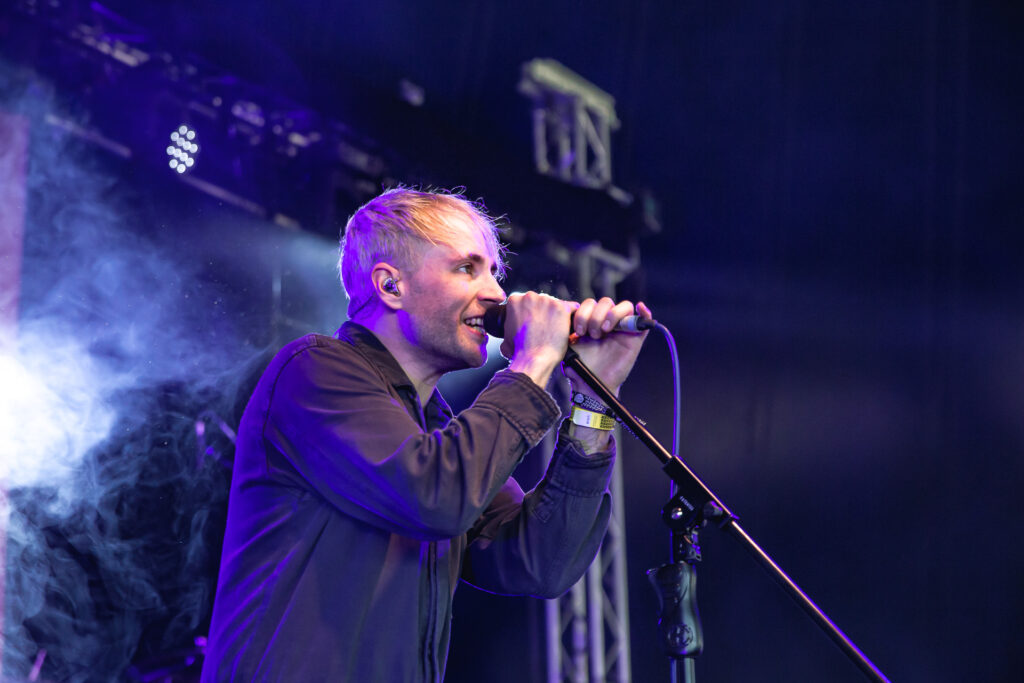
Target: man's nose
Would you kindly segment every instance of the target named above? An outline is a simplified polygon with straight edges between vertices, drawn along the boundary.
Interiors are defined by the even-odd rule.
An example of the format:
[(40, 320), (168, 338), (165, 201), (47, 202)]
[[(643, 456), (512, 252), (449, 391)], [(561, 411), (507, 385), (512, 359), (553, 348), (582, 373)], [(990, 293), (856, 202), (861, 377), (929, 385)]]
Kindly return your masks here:
[(489, 274), (489, 281), (481, 291), (479, 295), (483, 300), (495, 303), (500, 303), (506, 300), (507, 296), (495, 277)]

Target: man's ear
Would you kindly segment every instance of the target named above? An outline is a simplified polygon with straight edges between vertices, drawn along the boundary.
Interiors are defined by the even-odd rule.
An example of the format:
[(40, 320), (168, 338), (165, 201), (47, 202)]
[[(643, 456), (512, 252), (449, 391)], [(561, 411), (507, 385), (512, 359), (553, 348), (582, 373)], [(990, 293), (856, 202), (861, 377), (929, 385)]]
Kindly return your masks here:
[(404, 284), (402, 284), (399, 270), (387, 262), (380, 262), (375, 264), (371, 272), (371, 281), (373, 285), (375, 294), (383, 305), (393, 310), (398, 310), (402, 308), (402, 296)]

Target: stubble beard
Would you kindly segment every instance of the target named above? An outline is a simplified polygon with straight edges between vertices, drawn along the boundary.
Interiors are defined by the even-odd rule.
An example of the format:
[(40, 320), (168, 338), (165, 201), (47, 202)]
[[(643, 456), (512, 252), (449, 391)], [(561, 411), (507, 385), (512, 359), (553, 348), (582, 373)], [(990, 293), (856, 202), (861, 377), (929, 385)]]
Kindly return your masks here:
[(468, 329), (463, 331), (464, 324), (460, 314), (453, 323), (450, 318), (446, 321), (435, 318), (424, 323), (417, 335), (417, 343), (421, 350), (435, 360), (438, 368), (445, 373), (458, 370), (479, 367), (485, 363), (487, 354), (486, 347), (486, 339), (478, 345), (466, 343), (471, 334)]

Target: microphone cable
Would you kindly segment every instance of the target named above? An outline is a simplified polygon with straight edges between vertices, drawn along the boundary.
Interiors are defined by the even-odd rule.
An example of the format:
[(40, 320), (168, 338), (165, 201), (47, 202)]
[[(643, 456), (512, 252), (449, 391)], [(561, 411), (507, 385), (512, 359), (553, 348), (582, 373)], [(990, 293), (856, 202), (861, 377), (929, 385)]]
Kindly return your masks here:
[[(679, 457), (679, 445), (681, 425), (681, 391), (680, 368), (677, 346), (673, 336), (669, 329), (661, 323), (655, 322), (655, 328), (661, 331), (665, 338), (671, 358), (673, 371), (673, 390), (672, 453), (675, 457)], [(675, 482), (671, 482), (672, 490), (670, 495), (675, 496)]]
[[(681, 389), (680, 368), (677, 345), (671, 332), (665, 325), (656, 322), (655, 327), (662, 332), (669, 350), (673, 371), (673, 408), (672, 431), (672, 455), (678, 458), (681, 426)], [(679, 674), (677, 662), (673, 659), (670, 669), (670, 683), (679, 683)], [(670, 499), (674, 498), (677, 492), (677, 487), (675, 481), (670, 481)], [(670, 539), (670, 558), (674, 559), (674, 545)], [(688, 678), (684, 670), (683, 679)]]

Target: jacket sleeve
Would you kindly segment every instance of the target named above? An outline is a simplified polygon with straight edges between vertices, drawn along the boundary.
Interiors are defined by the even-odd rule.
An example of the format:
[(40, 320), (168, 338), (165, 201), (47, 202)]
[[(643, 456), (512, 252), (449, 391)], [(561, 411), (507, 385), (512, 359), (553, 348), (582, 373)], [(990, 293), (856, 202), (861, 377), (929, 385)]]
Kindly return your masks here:
[(269, 395), (262, 435), (266, 445), (268, 475), (280, 483), (313, 490), (344, 513), (390, 532), (432, 541), (464, 534), (495, 497), (527, 450), (537, 443), (558, 418), (557, 406), (548, 394), (525, 375), (508, 371), (497, 373), (473, 404), (442, 429), (425, 433), (373, 367), (356, 352), (323, 345), (306, 346), (281, 365)]
[(514, 480), (509, 481), (471, 530), (462, 577), (467, 582), (491, 592), (552, 598), (563, 594), (582, 576), (596, 555), (604, 536), (611, 510), (611, 502), (608, 488), (615, 451), (585, 456), (579, 443), (566, 436), (562, 429), (550, 464), (544, 476), (535, 488), (525, 495)]

